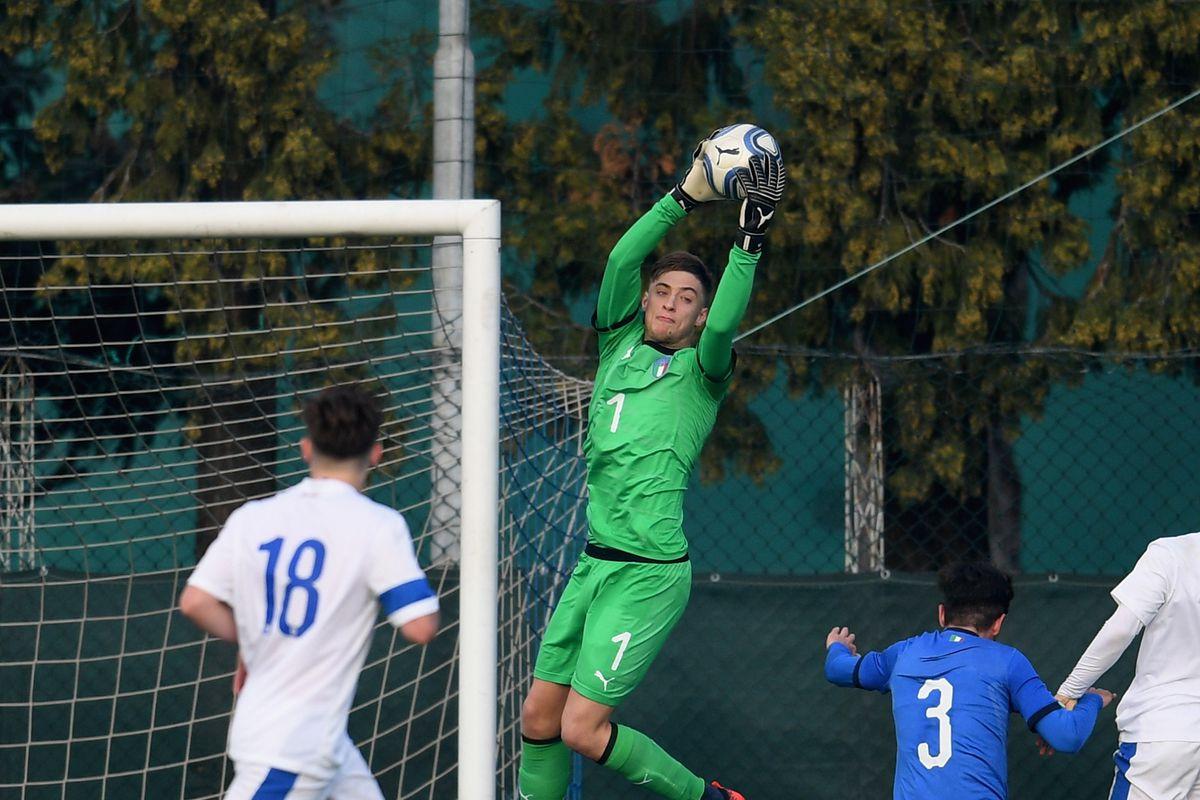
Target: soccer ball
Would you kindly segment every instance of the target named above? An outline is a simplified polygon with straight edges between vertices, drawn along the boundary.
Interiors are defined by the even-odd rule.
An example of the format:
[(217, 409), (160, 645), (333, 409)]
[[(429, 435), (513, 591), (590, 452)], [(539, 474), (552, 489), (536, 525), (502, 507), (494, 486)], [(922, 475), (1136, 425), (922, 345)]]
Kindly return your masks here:
[(721, 197), (739, 200), (744, 199), (745, 193), (738, 176), (749, 168), (749, 159), (754, 155), (780, 158), (780, 150), (774, 137), (766, 130), (755, 125), (743, 123), (720, 128), (704, 142), (700, 156), (710, 188)]

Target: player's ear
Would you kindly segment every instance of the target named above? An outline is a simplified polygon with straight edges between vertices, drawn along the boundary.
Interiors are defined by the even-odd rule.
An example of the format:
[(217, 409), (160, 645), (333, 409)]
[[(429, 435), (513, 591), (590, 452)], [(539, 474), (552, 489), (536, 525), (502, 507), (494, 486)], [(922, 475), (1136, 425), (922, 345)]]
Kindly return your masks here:
[(383, 447), (382, 443), (377, 441), (372, 447), (369, 453), (369, 463), (371, 467), (377, 467), (381, 460), (383, 453)]
[(944, 628), (946, 624), (945, 619), (945, 608), (944, 604), (938, 604), (938, 622), (939, 626)]
[(307, 464), (311, 464), (313, 456), (313, 448), (311, 440), (306, 436), (301, 439), (300, 444), (300, 448), (303, 461)]
[(992, 639), (997, 638), (1003, 624), (1008, 614), (1003, 613), (992, 623), (991, 629)]
[(647, 308), (649, 296), (649, 292), (648, 290), (643, 293), (641, 301), (641, 307), (644, 312)]
[(695, 323), (695, 327), (699, 328), (703, 326), (706, 322), (709, 311), (709, 307), (704, 307), (700, 312)]

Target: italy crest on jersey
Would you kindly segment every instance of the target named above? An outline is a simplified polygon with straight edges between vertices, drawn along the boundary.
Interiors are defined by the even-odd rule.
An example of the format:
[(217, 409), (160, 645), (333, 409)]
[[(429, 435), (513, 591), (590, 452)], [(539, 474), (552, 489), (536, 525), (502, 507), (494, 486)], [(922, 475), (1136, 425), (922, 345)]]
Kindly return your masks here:
[(654, 379), (658, 379), (662, 377), (668, 372), (672, 357), (668, 355), (660, 358), (653, 363), (651, 370)]

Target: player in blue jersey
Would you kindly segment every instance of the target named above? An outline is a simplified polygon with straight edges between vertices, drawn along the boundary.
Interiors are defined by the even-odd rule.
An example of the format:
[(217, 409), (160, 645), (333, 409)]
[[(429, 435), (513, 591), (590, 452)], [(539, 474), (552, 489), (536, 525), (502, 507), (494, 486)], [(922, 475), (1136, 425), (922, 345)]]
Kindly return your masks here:
[(1064, 752), (1076, 752), (1090, 735), (1099, 711), (1112, 700), (1111, 692), (1089, 688), (1072, 711), (1059, 705), (1026, 657), (1014, 648), (995, 641), (1006, 618), (1013, 593), (1011, 578), (988, 563), (948, 565), (938, 576), (944, 599), (938, 610), (941, 629), (898, 642), (883, 651), (858, 656), (854, 636), (845, 628), (834, 628), (828, 636), (825, 675), (833, 684), (891, 693), (897, 742), (897, 755), (893, 797), (897, 800), (927, 800), (931, 798), (955, 798), (959, 800), (1003, 799), (1007, 797), (1007, 768), (1006, 745), (1009, 713), (1017, 712), (1051, 747)]

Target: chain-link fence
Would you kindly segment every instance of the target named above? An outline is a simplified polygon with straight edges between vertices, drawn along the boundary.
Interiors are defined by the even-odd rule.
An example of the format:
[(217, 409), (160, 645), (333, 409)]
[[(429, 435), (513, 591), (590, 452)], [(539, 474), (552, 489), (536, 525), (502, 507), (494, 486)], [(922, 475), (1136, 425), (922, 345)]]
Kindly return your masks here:
[[(617, 716), (653, 736), (688, 765), (763, 798), (888, 797), (894, 753), (887, 699), (835, 689), (821, 677), (824, 633), (846, 623), (872, 648), (933, 626), (937, 596), (931, 570), (954, 558), (989, 558), (1017, 574), (1017, 597), (1003, 639), (1025, 651), (1053, 689), (1112, 607), (1106, 593), (1152, 538), (1200, 528), (1200, 493), (1192, 464), (1200, 439), (1194, 354), (1149, 358), (1010, 348), (882, 358), (761, 345), (790, 321), (740, 347), (739, 375), (688, 496), (686, 525), (697, 580), (689, 610), (646, 682)], [(675, 180), (693, 138), (734, 118), (758, 120), (781, 137), (796, 183), (758, 280), (759, 297), (805, 297), (963, 214), (1193, 88), (1200, 14), (1192, 4), (669, 2), (475, 0), (471, 27), (478, 68), (476, 166), (478, 192), (503, 199), (513, 305), (541, 356), (589, 358), (583, 321), (603, 267), (603, 248)], [(0, 615), (0, 798), (24, 781), (34, 797), (97, 796), (89, 774), (113, 778), (111, 796), (213, 794), (220, 785), (230, 652), (209, 647), (171, 611), (196, 538), (220, 524), (194, 507), (226, 504), (225, 474), (264, 491), (304, 469), (256, 432), (231, 426), (226, 436), (262, 458), (232, 462), (204, 436), (230, 421), (217, 412), (193, 428), (159, 406), (165, 391), (131, 368), (113, 392), (98, 390), (93, 375), (59, 388), (72, 430), (45, 445), (54, 470), (32, 468), (30, 423), (47, 410), (32, 403), (28, 371), (15, 362), (4, 368), (0, 468), (5, 516), (0, 568), (33, 577), (23, 607), (7, 586)], [(429, 63), (435, 51), (436, 3), (296, 3), (314, 37), (285, 36), (304, 80), (261, 80), (248, 65), (235, 91), (214, 78), (213, 53), (265, 54), (238, 14), (207, 16), (231, 24), (199, 46), (191, 24), (125, 13), (119, 3), (92, 12), (48, 6), (35, 27), (16, 26), (2, 63), (19, 75), (0, 138), (12, 181), (5, 196), (21, 201), (197, 196), (193, 183), (162, 183), (164, 176), (202, 175), (215, 196), (419, 193), (428, 170)], [(1099, 265), (1128, 273), (1096, 287), (1091, 322), (1106, 330), (1126, 306), (1141, 310), (1100, 343), (1123, 346), (1172, 319), (1170, 342), (1195, 342), (1194, 212), (1195, 117), (1178, 113), (972, 223), (895, 284), (946, 275), (915, 312), (877, 287), (873, 304), (902, 322), (975, 304), (980, 315), (1047, 318), (1046, 304), (1080, 296)], [(174, 345), (142, 328), (168, 311), (161, 293), (126, 299), (110, 284), (91, 296), (115, 315), (57, 301), (55, 343), (96, 342), (94, 357), (139, 366), (160, 361)], [(1030, 738), (1014, 720), (1010, 753), (1013, 798), (1102, 797), (1111, 775), (1112, 709), (1082, 754), (1038, 762)], [(390, 647), (376, 645), (362, 679), (362, 699), (351, 724), (356, 738), (408, 739), (411, 710), (439, 708), (452, 683), (428, 672), (419, 699), (404, 683), (421, 665), (384, 666)], [(505, 598), (512, 676), (525, 673), (575, 540), (535, 574), (521, 549), (502, 567), (523, 590)], [(504, 512), (547, 539), (580, 529), (567, 497), (582, 479), (569, 453), (546, 469), (547, 447), (517, 472), (542, 495), (530, 503), (515, 489)], [(375, 496), (410, 513), (427, 502), (427, 485), (390, 472)], [(404, 767), (430, 797), (449, 760), (440, 740)], [(584, 797), (648, 797), (603, 770), (586, 766)], [(58, 587), (33, 576), (40, 568), (128, 575), (127, 579)], [(727, 246), (728, 227), (692, 225), (687, 248), (712, 254)], [(159, 441), (157, 461), (116, 464), (129, 443)], [(975, 290), (994, 265), (1005, 265), (1003, 301)], [(573, 445), (578, 408), (572, 384), (559, 434)], [(287, 430), (298, 424), (275, 400), (258, 410)], [(1044, 321), (1001, 333), (997, 342), (1041, 337)], [(69, 75), (51, 53), (90, 51)], [(831, 329), (789, 340), (851, 345)], [(1120, 690), (1132, 672), (1129, 654), (1105, 681)], [(516, 730), (502, 732), (502, 763), (514, 765)], [(850, 319), (857, 300), (840, 296), (829, 316)], [(246, 397), (208, 397), (206, 406), (238, 410)], [(511, 679), (505, 709), (511, 723), (522, 691)], [(326, 65), (318, 102), (303, 90)], [(382, 776), (389, 792), (405, 783), (395, 768)], [(195, 453), (222, 463), (196, 475)], [(56, 108), (35, 137), (33, 122), (50, 103)], [(323, 110), (337, 117), (305, 135)], [(424, 662), (450, 664), (450, 655), (435, 650)], [(31, 702), (52, 711), (34, 721)]]
[[(1030, 349), (997, 349), (898, 359), (865, 359), (768, 347), (743, 348), (740, 369), (771, 379), (747, 406), (767, 432), (770, 451), (755, 453), (770, 470), (755, 474), (737, 470), (738, 452), (717, 453), (728, 468), (719, 482), (693, 482), (685, 522), (697, 577), (689, 610), (643, 687), (618, 714), (622, 722), (641, 727), (693, 768), (743, 788), (750, 797), (889, 797), (895, 750), (888, 698), (835, 688), (823, 679), (824, 637), (833, 625), (849, 625), (866, 648), (878, 648), (936, 626), (938, 596), (933, 569), (956, 559), (989, 559), (1016, 573), (1016, 598), (1001, 640), (1024, 650), (1053, 691), (1114, 607), (1106, 594), (1152, 539), (1200, 528), (1200, 492), (1191, 463), (1200, 444), (1200, 398), (1190, 357), (1142, 358)], [(1101, 797), (1111, 781), (1116, 734), (1111, 708), (1102, 714), (1092, 739), (1079, 755), (1040, 760), (1031, 736), (1015, 716), (1009, 738), (1012, 798)], [(588, 769), (584, 796), (650, 797), (621, 785), (603, 769)], [(1123, 691), (1132, 675), (1132, 649), (1104, 679), (1104, 686)], [(789, 378), (799, 369), (811, 387), (789, 395)], [(741, 416), (717, 424), (747, 424)], [(717, 427), (714, 442), (729, 435)]]
[[(754, 455), (766, 466), (757, 474), (737, 470), (738, 452), (712, 453), (729, 464), (724, 481), (697, 481), (689, 497), (687, 526), (698, 571), (796, 575), (928, 571), (956, 558), (986, 558), (1014, 573), (1117, 575), (1127, 571), (1150, 539), (1193, 529), (1200, 511), (1200, 492), (1189, 464), (1200, 443), (1200, 407), (1193, 357), (1116, 357), (1062, 350), (989, 349), (958, 354), (860, 360), (829, 354), (790, 354), (781, 348), (759, 347), (741, 355), (741, 368), (771, 381), (748, 405), (750, 417), (767, 431), (765, 450)], [(803, 358), (810, 387), (790, 395), (787, 388), (796, 358)], [(746, 424), (742, 417), (721, 419), (718, 426)]]
[[(388, 797), (439, 799), (458, 796), (459, 565), (442, 544), (459, 541), (461, 393), (473, 389), (448, 332), (462, 323), (462, 302), (443, 302), (462, 288), (453, 275), (439, 277), (429, 243), (256, 241), (243, 248), (184, 241), (148, 251), (112, 243), (77, 255), (68, 244), (17, 243), (0, 254), (0, 365), (0, 799), (219, 797), (234, 771), (226, 752), (236, 648), (207, 636), (178, 613), (177, 599), (192, 569), (236, 507), (293, 485), (309, 472), (296, 446), (304, 432), (300, 403), (331, 382), (356, 381), (381, 400), (383, 457), (371, 475), (368, 496), (403, 513), (441, 605), (442, 633), (428, 646), (414, 647), (381, 618), (376, 626), (348, 726)], [(582, 538), (585, 485), (580, 443), (590, 385), (552, 370), (534, 351), (507, 307), (499, 313), (501, 440), (499, 535), (498, 787), (511, 796), (519, 746), (519, 711), (546, 611)]]

